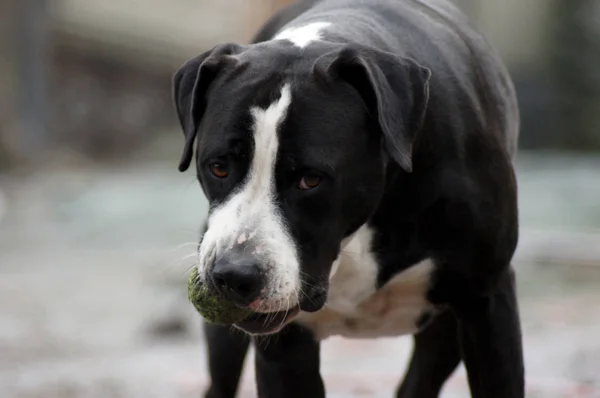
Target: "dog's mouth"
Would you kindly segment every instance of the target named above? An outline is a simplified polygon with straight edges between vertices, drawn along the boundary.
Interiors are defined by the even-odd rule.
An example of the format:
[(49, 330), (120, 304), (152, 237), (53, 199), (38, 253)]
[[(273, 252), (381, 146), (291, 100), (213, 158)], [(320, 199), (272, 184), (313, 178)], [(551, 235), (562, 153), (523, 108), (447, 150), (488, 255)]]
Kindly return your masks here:
[(259, 335), (273, 334), (278, 332), (295, 318), (300, 313), (300, 306), (295, 307), (285, 311), (281, 311), (268, 313), (256, 313), (244, 320), (235, 324), (234, 326), (250, 334)]
[[(308, 288), (303, 301), (302, 299), (300, 304), (286, 310), (274, 312), (255, 312), (248, 318), (242, 321), (235, 323), (234, 326), (250, 334), (257, 335), (265, 335), (277, 333), (282, 330), (285, 326), (291, 322), (299, 315), (300, 311), (309, 312), (315, 312), (320, 310), (324, 305), (327, 298), (327, 289), (312, 287), (312, 289)], [(310, 296), (306, 295), (310, 293)]]

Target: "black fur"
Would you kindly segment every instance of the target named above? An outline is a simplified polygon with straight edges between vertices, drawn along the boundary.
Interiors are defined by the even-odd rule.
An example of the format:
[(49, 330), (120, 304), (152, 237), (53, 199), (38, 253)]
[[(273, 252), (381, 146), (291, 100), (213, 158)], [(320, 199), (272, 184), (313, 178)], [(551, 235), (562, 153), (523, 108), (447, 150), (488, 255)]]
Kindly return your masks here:
[[(175, 99), (186, 142), (180, 168), (185, 171), (192, 158), (194, 140), (198, 134), (197, 170), (201, 184), (211, 204), (221, 202), (244, 177), (252, 150), (248, 108), (268, 105), (283, 81), (294, 81), (293, 99), (281, 132), (279, 171), (307, 167), (323, 170), (325, 183), (308, 196), (287, 190), (297, 177), (295, 173), (280, 173), (277, 182), (282, 211), (300, 248), (303, 272), (310, 277), (302, 309), (318, 310), (325, 301), (331, 264), (338, 254), (339, 242), (366, 222), (377, 232), (373, 246), (380, 264), (378, 279), (380, 286), (401, 271), (426, 258), (433, 258), (436, 268), (428, 298), (440, 312), (431, 320), (421, 319), (427, 326), (415, 338), (415, 349), (398, 397), (436, 397), (444, 382), (462, 358), (466, 366), (473, 397), (524, 397), (524, 371), (519, 318), (511, 261), (518, 239), (517, 187), (512, 162), (517, 146), (519, 118), (514, 90), (510, 78), (497, 55), (460, 12), (444, 0), (323, 0), (299, 2), (277, 14), (258, 32), (252, 45), (220, 45), (186, 64), (174, 77)], [(319, 346), (306, 329), (292, 323), (268, 344), (257, 345), (257, 374), (260, 397), (324, 397), (324, 390), (319, 374)], [(238, 381), (245, 352), (242, 337), (223, 333), (208, 333), (213, 386), (209, 398), (233, 398), (235, 390), (219, 383)], [(268, 41), (283, 26), (300, 26), (316, 21), (332, 22), (323, 39), (301, 50), (285, 41)], [(208, 160), (224, 156), (231, 160), (233, 177), (226, 183), (209, 178), (205, 171)], [(214, 351), (226, 343), (241, 347), (236, 352)]]

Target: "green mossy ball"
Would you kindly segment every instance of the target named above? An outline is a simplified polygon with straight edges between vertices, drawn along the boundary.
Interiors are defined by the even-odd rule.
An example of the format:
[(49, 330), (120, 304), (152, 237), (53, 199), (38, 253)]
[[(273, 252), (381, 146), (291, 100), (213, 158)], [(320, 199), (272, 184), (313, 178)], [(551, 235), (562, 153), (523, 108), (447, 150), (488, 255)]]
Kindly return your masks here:
[(252, 310), (241, 308), (230, 302), (215, 296), (209, 295), (205, 286), (198, 281), (198, 270), (194, 268), (188, 280), (188, 296), (190, 301), (202, 317), (209, 323), (213, 323), (230, 325), (241, 321), (249, 317), (252, 313)]

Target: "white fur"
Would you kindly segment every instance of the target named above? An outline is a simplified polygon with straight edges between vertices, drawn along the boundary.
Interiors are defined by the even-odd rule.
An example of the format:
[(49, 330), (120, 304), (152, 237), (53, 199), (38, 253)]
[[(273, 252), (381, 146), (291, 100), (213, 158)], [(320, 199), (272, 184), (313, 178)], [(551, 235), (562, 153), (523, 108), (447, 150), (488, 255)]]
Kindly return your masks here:
[(289, 85), (284, 85), (279, 99), (270, 105), (267, 109), (253, 108), (251, 114), (254, 120), (253, 133), (255, 148), (247, 180), (238, 191), (212, 212), (208, 220), (208, 229), (202, 241), (199, 256), (199, 274), (205, 278), (208, 266), (226, 250), (242, 244), (256, 255), (267, 276), (266, 297), (259, 310), (264, 312), (284, 310), (298, 304), (297, 299), (300, 288), (300, 267), (296, 248), (275, 203), (275, 187), (274, 174), (279, 142), (277, 131), (279, 125), (285, 118), (288, 107), (291, 101), (291, 90)]
[(297, 321), (312, 329), (319, 340), (335, 335), (353, 338), (367, 338), (404, 335), (417, 332), (417, 321), (424, 311), (433, 310), (433, 306), (425, 299), (434, 263), (429, 258), (416, 264), (395, 276), (381, 288), (377, 288), (378, 267), (376, 258), (371, 251), (372, 230), (364, 225), (342, 245), (342, 254), (336, 261), (330, 277), (330, 284), (327, 302), (322, 310), (314, 313), (301, 313)]
[(377, 262), (370, 250), (373, 233), (369, 226), (363, 225), (358, 231), (342, 242), (340, 254), (333, 264), (328, 294), (327, 307), (342, 312), (352, 312), (360, 302), (372, 294), (376, 287), (377, 283), (378, 267)]
[(315, 22), (304, 26), (287, 28), (279, 33), (274, 37), (274, 40), (288, 40), (298, 47), (303, 48), (307, 46), (310, 42), (317, 41), (322, 39), (322, 31), (331, 24), (327, 22)]

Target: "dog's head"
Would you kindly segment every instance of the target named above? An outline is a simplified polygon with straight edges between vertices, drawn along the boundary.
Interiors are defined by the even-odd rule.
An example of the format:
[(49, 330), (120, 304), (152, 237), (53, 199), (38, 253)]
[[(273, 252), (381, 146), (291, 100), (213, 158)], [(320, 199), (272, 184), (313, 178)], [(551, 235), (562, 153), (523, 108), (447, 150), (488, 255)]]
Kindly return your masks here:
[(327, 298), (329, 278), (343, 242), (371, 217), (383, 194), (388, 158), (410, 173), (412, 144), (423, 120), (427, 103), (429, 71), (409, 60), (363, 47), (322, 44), (300, 49), (279, 41), (245, 46), (230, 44), (220, 45), (187, 62), (174, 76), (174, 101), (186, 141), (179, 169), (184, 172), (192, 161), (195, 146), (197, 176), (210, 205), (207, 223), (199, 248), (199, 275), (206, 285), (238, 304), (267, 314), (263, 320), (238, 326), (252, 333), (271, 333), (300, 310), (316, 311), (322, 308)]

